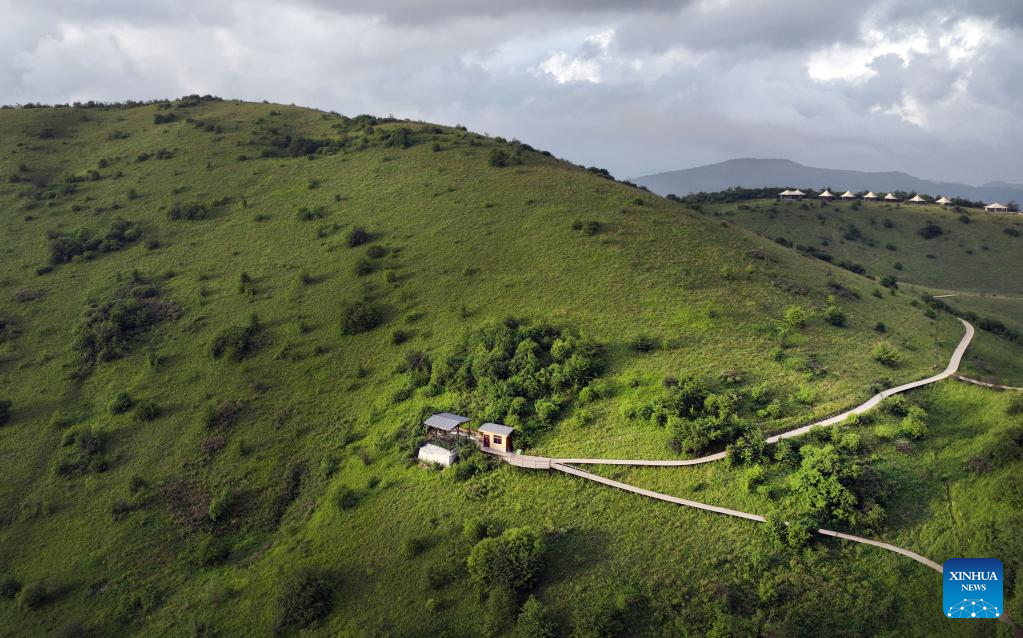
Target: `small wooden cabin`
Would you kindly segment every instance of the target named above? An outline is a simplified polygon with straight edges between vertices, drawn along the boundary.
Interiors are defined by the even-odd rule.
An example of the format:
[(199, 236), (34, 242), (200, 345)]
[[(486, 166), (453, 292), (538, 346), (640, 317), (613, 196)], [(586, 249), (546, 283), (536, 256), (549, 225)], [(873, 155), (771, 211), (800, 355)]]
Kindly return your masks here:
[(1009, 212), (1009, 207), (1000, 203), (996, 202), (985, 206), (985, 210), (988, 212), (999, 213), (1005, 213)]
[(507, 453), (512, 452), (512, 447), (511, 440), (514, 429), (506, 425), (491, 423), (485, 423), (478, 428), (482, 447), (500, 452)]

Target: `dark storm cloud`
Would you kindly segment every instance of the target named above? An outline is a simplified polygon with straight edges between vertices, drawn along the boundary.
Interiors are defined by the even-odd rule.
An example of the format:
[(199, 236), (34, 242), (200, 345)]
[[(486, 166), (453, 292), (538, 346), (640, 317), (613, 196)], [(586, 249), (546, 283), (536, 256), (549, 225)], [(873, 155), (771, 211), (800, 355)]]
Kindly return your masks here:
[(519, 138), (577, 162), (608, 167), (617, 175), (630, 176), (741, 156), (789, 157), (805, 163), (851, 168), (898, 169), (942, 179), (1023, 181), (1019, 76), (1023, 77), (1023, 4), (1017, 0), (681, 0), (518, 2), (471, 0), (345, 2), (326, 0), (133, 1), (101, 0), (15, 2), (0, 0), (0, 103), (165, 97), (195, 92), (302, 104), (349, 113), (370, 112), (461, 124), (493, 134)]

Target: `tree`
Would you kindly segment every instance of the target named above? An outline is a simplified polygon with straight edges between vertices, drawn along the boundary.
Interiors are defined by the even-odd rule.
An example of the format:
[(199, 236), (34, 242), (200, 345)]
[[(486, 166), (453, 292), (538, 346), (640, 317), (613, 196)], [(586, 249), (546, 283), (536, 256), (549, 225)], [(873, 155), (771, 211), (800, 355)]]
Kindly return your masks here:
[(531, 594), (522, 607), (516, 623), (515, 634), (516, 638), (553, 638), (556, 634), (554, 625), (545, 606)]
[(473, 580), (486, 588), (503, 587), (513, 590), (523, 590), (531, 586), (538, 574), (542, 564), (544, 545), (542, 537), (529, 528), (510, 528), (497, 537), (483, 539), (474, 546), (467, 560), (468, 572)]
[(844, 459), (834, 445), (829, 444), (820, 447), (807, 445), (800, 450), (803, 458), (799, 469), (788, 477), (789, 486), (795, 497), (797, 505), (801, 511), (821, 515), (825, 515), (841, 521), (854, 522), (857, 497), (844, 483), (851, 482), (860, 476), (859, 466)]

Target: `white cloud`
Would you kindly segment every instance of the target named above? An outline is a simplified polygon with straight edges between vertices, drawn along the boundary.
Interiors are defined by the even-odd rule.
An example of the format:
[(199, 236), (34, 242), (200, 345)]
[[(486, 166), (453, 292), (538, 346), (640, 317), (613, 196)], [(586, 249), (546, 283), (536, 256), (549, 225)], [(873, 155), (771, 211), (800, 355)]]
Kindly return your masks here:
[(213, 3), (196, 0), (90, 0), (86, 3), (0, 1), (0, 92), (0, 102), (143, 99), (200, 93), (302, 104), (352, 114), (364, 112), (464, 124), (474, 129), (524, 140), (580, 163), (605, 166), (618, 175), (629, 176), (740, 156), (789, 157), (812, 164), (901, 169), (937, 178), (1022, 181), (1023, 116), (1018, 108), (1023, 61), (1019, 0), (677, 0), (525, 2), (513, 5), (483, 0), (381, 0), (372, 4), (345, 0), (229, 0)]

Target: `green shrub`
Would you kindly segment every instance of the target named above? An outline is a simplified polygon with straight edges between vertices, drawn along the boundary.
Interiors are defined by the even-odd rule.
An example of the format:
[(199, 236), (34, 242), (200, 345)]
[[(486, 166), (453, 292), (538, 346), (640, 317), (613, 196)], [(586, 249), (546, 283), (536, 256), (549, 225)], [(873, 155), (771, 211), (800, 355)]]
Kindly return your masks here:
[(130, 395), (125, 391), (121, 391), (116, 394), (110, 406), (110, 410), (113, 415), (121, 414), (131, 409), (134, 405), (134, 401)]
[(207, 430), (220, 430), (228, 428), (235, 423), (241, 412), (244, 406), (242, 402), (234, 400), (225, 400), (214, 406), (211, 406), (207, 409), (205, 417), (204, 424)]
[(483, 539), (473, 547), (467, 561), (468, 572), (473, 581), (485, 588), (505, 588), (512, 591), (527, 589), (536, 579), (542, 566), (544, 551), (544, 544), (541, 536), (528, 528), (510, 528), (497, 537)]
[(497, 534), (497, 530), (493, 523), (479, 517), (474, 517), (466, 520), (463, 525), (462, 533), (462, 537), (465, 542), (474, 545), (485, 538), (493, 536)]
[(342, 511), (349, 510), (357, 506), (360, 499), (359, 494), (351, 488), (346, 486), (341, 486), (335, 491), (334, 498), (334, 502), (338, 509)]
[(374, 266), (372, 262), (366, 259), (358, 259), (355, 264), (354, 269), (354, 274), (357, 276), (365, 276), (371, 274), (374, 270)]
[(382, 246), (377, 245), (373, 245), (368, 248), (366, 254), (371, 259), (378, 259), (383, 257), (387, 254), (387, 250)]
[(557, 635), (556, 627), (544, 605), (531, 594), (523, 605), (517, 618), (514, 636), (518, 638), (553, 638)]
[(185, 220), (192, 221), (203, 220), (208, 218), (210, 211), (209, 207), (203, 203), (193, 203), (186, 205), (176, 202), (168, 212), (168, 216), (170, 220)]
[(491, 166), (498, 167), (506, 167), (509, 161), (509, 155), (505, 150), (498, 148), (491, 149), (488, 161)]
[(331, 611), (333, 604), (333, 585), (328, 577), (320, 571), (309, 569), (302, 569), (281, 581), (275, 601), (275, 628), (279, 631), (285, 629), (302, 629), (327, 616)]
[(657, 340), (651, 336), (643, 334), (635, 336), (630, 343), (630, 347), (637, 352), (649, 352), (657, 347)]
[(346, 243), (348, 247), (356, 247), (368, 243), (371, 238), (368, 232), (363, 227), (356, 227), (349, 232), (346, 239)]
[(931, 239), (942, 235), (944, 231), (940, 226), (932, 222), (928, 222), (926, 225), (917, 230), (917, 234), (924, 239)]
[[(1015, 394), (1009, 401), (1005, 409), (1007, 415), (1012, 416), (1023, 414), (1023, 394)], [(0, 424), (3, 424), (2, 413), (2, 405), (0, 405)]]
[(38, 582), (31, 582), (24, 585), (21, 589), (16, 598), (18, 605), (24, 609), (36, 609), (46, 604), (52, 599), (53, 593), (51, 589), (45, 584)]
[(830, 305), (824, 310), (823, 317), (826, 322), (837, 327), (842, 327), (846, 325), (847, 321), (845, 313), (839, 308), (833, 305)]
[(786, 310), (784, 316), (785, 323), (791, 327), (797, 329), (801, 329), (805, 327), (809, 321), (811, 313), (800, 306), (789, 306)]
[(234, 497), (230, 490), (226, 489), (212, 499), (208, 508), (208, 518), (213, 523), (219, 523), (226, 517), (232, 505)]
[(22, 582), (9, 574), (5, 574), (0, 577), (0, 598), (10, 600), (14, 600), (22, 589)]
[(400, 555), (407, 560), (417, 557), (426, 549), (427, 545), (425, 539), (418, 537), (411, 537), (403, 540), (400, 546), (399, 551)]
[(11, 418), (13, 404), (11, 400), (7, 399), (2, 399), (0, 402), (0, 427), (8, 424)]
[(383, 315), (379, 308), (371, 303), (365, 301), (349, 302), (342, 308), (341, 317), (341, 326), (342, 334), (352, 335), (368, 331), (380, 325), (383, 321)]
[(136, 412), (136, 418), (142, 422), (149, 422), (154, 420), (160, 416), (161, 410), (158, 404), (152, 401), (146, 401), (140, 404)]
[(508, 626), (515, 616), (517, 608), (514, 592), (504, 587), (498, 587), (490, 590), (484, 603), (483, 618), (483, 630), (482, 635), (486, 638), (495, 638), (506, 635)]
[(883, 342), (876, 345), (872, 352), (872, 356), (874, 360), (888, 367), (893, 367), (897, 366), (901, 358), (900, 354), (889, 344)]
[(252, 315), (247, 326), (234, 326), (226, 328), (217, 335), (211, 343), (209, 351), (212, 358), (217, 359), (223, 358), (235, 362), (240, 362), (255, 351), (257, 347), (256, 337), (261, 327), (257, 315)]

